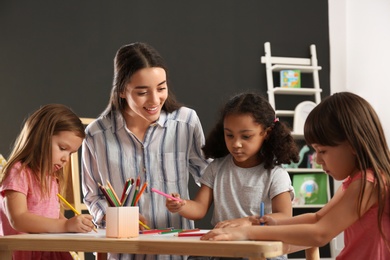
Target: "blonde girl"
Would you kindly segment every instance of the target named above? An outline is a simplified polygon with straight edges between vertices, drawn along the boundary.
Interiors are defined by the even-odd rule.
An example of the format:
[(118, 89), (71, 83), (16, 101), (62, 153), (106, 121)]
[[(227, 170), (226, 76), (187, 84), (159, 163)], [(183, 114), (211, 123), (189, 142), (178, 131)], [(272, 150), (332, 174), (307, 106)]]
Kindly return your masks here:
[[(3, 170), (0, 182), (0, 235), (9, 235), (23, 233), (35, 233), (90, 232), (94, 226), (90, 215), (80, 215), (67, 219), (60, 212), (60, 202), (56, 194), (64, 190), (64, 178), (63, 167), (69, 160), (71, 154), (78, 150), (85, 135), (83, 126), (79, 118), (66, 106), (57, 104), (50, 104), (40, 108), (27, 119), (21, 132), (14, 145), (8, 161)], [(30, 259), (73, 259), (68, 252), (40, 252), (16, 251), (13, 255), (13, 260)]]

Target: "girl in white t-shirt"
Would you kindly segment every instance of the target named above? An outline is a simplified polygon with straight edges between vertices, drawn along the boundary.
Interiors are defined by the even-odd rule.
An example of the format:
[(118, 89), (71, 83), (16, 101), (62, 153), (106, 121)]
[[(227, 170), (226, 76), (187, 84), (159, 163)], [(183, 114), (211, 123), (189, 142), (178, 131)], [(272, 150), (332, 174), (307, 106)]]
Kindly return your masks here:
[[(256, 93), (242, 93), (231, 98), (224, 106), (219, 120), (207, 138), (203, 150), (206, 157), (214, 159), (200, 179), (201, 187), (194, 200), (184, 200), (178, 201), (167, 199), (166, 204), (169, 211), (194, 220), (203, 218), (206, 214), (212, 203), (214, 203), (214, 209), (211, 223), (217, 228), (253, 225), (251, 216), (262, 214), (271, 214), (275, 219), (292, 217), (292, 201), (294, 194), (289, 175), (280, 165), (299, 161), (298, 149), (288, 127), (276, 118), (274, 110), (266, 99)], [(264, 212), (260, 213), (260, 209), (263, 202)], [(179, 198), (179, 194), (172, 195)]]
[(269, 224), (264, 226), (216, 229), (203, 236), (202, 240), (279, 240), (289, 244), (308, 246), (322, 246), (340, 233), (344, 232), (344, 247), (336, 259), (340, 260), (353, 259), (390, 259), (390, 152), (380, 120), (372, 106), (364, 98), (349, 92), (340, 92), (327, 97), (311, 111), (306, 120), (304, 128), (304, 135), (307, 143), (313, 147), (317, 154), (317, 163), (321, 165), (324, 171), (336, 180), (343, 181), (343, 183), (329, 202), (317, 212), (299, 215), (292, 218), (275, 220), (270, 215), (258, 220)]

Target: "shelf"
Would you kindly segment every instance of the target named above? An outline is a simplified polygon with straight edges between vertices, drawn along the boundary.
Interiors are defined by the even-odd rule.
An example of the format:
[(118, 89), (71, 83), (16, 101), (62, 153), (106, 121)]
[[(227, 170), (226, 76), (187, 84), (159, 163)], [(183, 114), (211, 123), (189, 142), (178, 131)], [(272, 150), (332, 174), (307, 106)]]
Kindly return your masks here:
[(293, 110), (275, 110), (275, 114), (277, 117), (280, 116), (288, 116), (293, 117), (295, 113), (295, 111)]
[(313, 95), (317, 93), (321, 93), (322, 91), (322, 89), (309, 88), (290, 88), (274, 87), (271, 91), (275, 94), (295, 95)]
[(291, 207), (296, 208), (323, 208), (321, 207), (325, 206), (325, 204), (308, 204), (304, 205), (294, 205)]
[[(310, 58), (284, 57), (271, 56), (271, 47), (269, 42), (265, 42), (264, 45), (265, 55), (261, 57), (261, 63), (265, 64), (267, 81), (268, 98), (271, 105), (276, 111), (275, 94), (288, 95), (310, 95), (314, 97), (314, 103), (319, 104), (321, 101), (321, 94), (322, 90), (319, 84), (319, 76), (318, 74), (322, 67), (318, 65), (316, 49), (314, 44), (310, 45)], [(283, 70), (298, 70), (302, 73), (312, 74), (313, 82), (313, 87), (293, 88), (282, 88), (280, 85), (275, 87), (274, 82), (275, 73)], [(278, 112), (280, 116), (294, 117), (294, 113), (292, 111), (284, 110)]]
[(284, 168), (290, 173), (325, 173), (323, 169), (315, 168)]
[(296, 140), (304, 140), (304, 134), (299, 133), (291, 132), (292, 137)]
[(279, 64), (277, 65), (273, 65), (269, 68), (273, 71), (278, 72), (276, 71), (287, 70), (300, 70), (302, 74), (303, 73), (312, 73), (312, 72), (321, 70), (323, 68), (320, 66), (308, 66), (290, 65)]

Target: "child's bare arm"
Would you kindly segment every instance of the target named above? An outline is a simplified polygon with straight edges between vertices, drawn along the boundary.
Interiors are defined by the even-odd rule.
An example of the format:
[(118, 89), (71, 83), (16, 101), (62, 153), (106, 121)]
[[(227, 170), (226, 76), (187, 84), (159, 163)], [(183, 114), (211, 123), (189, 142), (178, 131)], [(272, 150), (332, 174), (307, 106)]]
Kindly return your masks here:
[(12, 227), (19, 232), (33, 233), (74, 232), (89, 232), (93, 229), (92, 216), (88, 215), (82, 215), (76, 216), (70, 219), (63, 218), (53, 219), (37, 215), (29, 212), (27, 206), (26, 196), (22, 193), (14, 191), (5, 191), (5, 203), (6, 213)]
[[(173, 213), (178, 213), (182, 216), (189, 219), (193, 220), (202, 219), (206, 214), (213, 200), (213, 194), (212, 189), (204, 185), (202, 185), (197, 194), (194, 200), (187, 200), (177, 201), (170, 199), (166, 199), (166, 206), (169, 211)], [(173, 194), (174, 197), (180, 197), (179, 194)]]
[[(348, 188), (339, 198), (326, 208), (322, 215), (317, 214), (318, 220), (313, 223), (305, 224), (275, 225), (277, 226), (260, 226), (225, 229), (215, 229), (202, 237), (203, 240), (279, 240), (291, 244), (309, 246), (323, 246), (358, 219), (357, 211), (358, 207), (356, 199), (360, 191), (360, 181), (354, 181)], [(363, 214), (377, 202), (375, 196), (371, 196), (375, 185), (367, 182), (365, 194), (363, 198), (362, 208), (360, 213)], [(297, 219), (296, 216), (290, 219)]]
[(260, 219), (260, 215), (227, 220), (219, 222), (215, 227), (216, 228), (236, 227), (249, 226), (253, 224), (255, 225), (259, 225), (263, 223), (270, 224), (272, 225), (272, 223), (267, 223), (267, 220), (271, 222), (272, 221), (276, 221), (276, 219), (288, 218), (292, 218), (292, 208), (291, 197), (289, 192), (284, 192), (272, 198), (272, 214), (267, 215), (267, 217)]
[(291, 218), (287, 218), (279, 219), (276, 218), (272, 215), (266, 215), (262, 218), (261, 219), (256, 216), (250, 218), (253, 223), (264, 223), (267, 225), (280, 225), (303, 224), (309, 224), (317, 222), (320, 218), (328, 212), (341, 198), (343, 193), (340, 187), (330, 201), (323, 207), (318, 211), (314, 213), (307, 213), (298, 215)]

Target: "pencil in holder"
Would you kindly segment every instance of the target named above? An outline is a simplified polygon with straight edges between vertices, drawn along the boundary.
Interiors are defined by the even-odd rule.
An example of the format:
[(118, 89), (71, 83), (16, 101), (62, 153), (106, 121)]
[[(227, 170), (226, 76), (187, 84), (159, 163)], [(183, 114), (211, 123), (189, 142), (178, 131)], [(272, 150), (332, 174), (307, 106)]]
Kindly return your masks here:
[(139, 207), (135, 206), (131, 206), (129, 207), (108, 207), (106, 213), (106, 237), (117, 238), (130, 238), (139, 236)]

